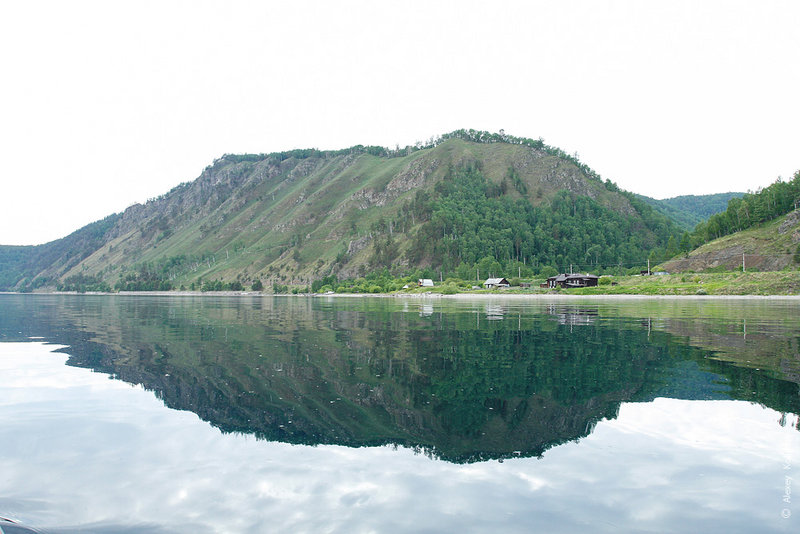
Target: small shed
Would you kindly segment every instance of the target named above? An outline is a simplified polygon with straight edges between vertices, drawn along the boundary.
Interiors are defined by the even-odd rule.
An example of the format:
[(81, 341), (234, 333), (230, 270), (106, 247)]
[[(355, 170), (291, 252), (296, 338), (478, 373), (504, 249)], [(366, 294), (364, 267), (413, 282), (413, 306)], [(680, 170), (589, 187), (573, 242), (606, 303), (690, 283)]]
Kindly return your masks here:
[(484, 287), (490, 289), (497, 288), (510, 287), (510, 283), (504, 278), (488, 278), (483, 285)]
[(421, 287), (434, 287), (434, 283), (433, 283), (432, 279), (418, 279), (418, 286)]

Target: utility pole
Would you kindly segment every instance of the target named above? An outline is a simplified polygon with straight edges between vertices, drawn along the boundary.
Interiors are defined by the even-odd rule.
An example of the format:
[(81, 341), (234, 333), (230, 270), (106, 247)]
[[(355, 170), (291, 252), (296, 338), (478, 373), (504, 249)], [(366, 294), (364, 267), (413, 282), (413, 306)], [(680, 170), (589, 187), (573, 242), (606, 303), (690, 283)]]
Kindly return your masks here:
[(649, 276), (651, 274), (650, 271), (650, 260), (648, 257), (647, 264), (647, 275)]
[(744, 273), (746, 269), (745, 262), (745, 255), (743, 252), (742, 257), (742, 272)]

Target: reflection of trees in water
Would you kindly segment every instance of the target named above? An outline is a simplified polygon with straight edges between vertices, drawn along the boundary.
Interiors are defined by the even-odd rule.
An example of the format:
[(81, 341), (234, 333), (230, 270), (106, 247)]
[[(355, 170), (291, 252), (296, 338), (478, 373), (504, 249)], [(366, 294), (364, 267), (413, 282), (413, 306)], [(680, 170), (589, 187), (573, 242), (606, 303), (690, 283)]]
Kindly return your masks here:
[[(309, 299), (259, 300), (257, 308), (246, 301), (212, 300), (105, 299), (82, 306), (22, 306), (15, 310), (19, 320), (0, 319), (0, 333), (19, 328), (70, 345), (71, 364), (93, 368), (151, 389), (170, 407), (190, 410), (225, 431), (246, 432), (266, 439), (308, 444), (331, 443), (354, 446), (393, 443), (419, 447), (440, 458), (456, 461), (539, 454), (556, 444), (588, 435), (600, 419), (615, 417), (621, 402), (649, 400), (658, 395), (685, 398), (737, 398), (756, 401), (783, 412), (800, 413), (796, 384), (773, 379), (763, 374), (704, 359), (707, 354), (668, 334), (643, 328), (639, 321), (599, 321), (596, 307), (548, 307), (545, 314), (508, 316), (508, 308), (467, 309), (427, 314), (389, 304), (322, 302)], [(498, 319), (489, 321), (476, 320), (491, 313)]]

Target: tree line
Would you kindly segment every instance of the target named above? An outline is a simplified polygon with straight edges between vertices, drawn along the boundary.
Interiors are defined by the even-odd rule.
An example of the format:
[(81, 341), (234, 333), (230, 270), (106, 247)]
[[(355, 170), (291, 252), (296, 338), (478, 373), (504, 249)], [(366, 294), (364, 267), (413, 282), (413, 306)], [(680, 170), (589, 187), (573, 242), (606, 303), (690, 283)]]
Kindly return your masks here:
[(789, 182), (779, 179), (769, 186), (753, 193), (748, 193), (740, 198), (733, 198), (729, 200), (727, 209), (723, 212), (713, 215), (706, 221), (698, 224), (690, 236), (691, 248), (695, 248), (707, 242), (757, 225), (784, 215), (797, 208), (800, 203), (800, 171), (797, 171)]

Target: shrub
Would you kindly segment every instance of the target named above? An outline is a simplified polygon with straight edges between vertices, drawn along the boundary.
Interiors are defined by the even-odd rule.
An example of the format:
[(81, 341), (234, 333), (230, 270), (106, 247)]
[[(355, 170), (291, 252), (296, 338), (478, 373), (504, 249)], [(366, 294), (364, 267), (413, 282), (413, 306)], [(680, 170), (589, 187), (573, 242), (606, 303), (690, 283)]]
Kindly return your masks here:
[(275, 283), (274, 285), (273, 283), (273, 291), (275, 294), (288, 293), (288, 285), (283, 285)]

